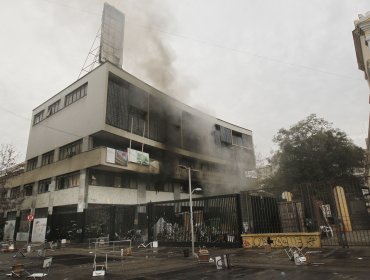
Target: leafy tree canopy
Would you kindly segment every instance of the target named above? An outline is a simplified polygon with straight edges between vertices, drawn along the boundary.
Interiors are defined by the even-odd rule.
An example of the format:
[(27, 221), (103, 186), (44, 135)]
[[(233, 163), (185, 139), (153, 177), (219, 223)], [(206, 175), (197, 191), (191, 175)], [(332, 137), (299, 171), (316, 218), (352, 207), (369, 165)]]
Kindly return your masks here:
[(365, 154), (363, 149), (357, 146), (347, 137), (346, 133), (338, 129), (332, 127), (332, 124), (313, 114), (287, 129), (281, 128), (273, 140), (278, 146), (278, 150), (272, 158), (272, 163), (278, 167), (276, 174), (272, 178), (274, 184), (289, 186), (301, 183), (309, 183), (323, 181), (334, 181), (339, 178), (352, 177), (356, 168), (363, 168), (364, 164)]

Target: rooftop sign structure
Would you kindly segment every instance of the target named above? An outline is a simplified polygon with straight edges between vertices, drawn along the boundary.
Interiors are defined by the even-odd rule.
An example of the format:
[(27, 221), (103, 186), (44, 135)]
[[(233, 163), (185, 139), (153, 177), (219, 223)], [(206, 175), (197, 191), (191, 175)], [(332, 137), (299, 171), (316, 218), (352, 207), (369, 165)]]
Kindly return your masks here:
[(122, 69), (123, 42), (124, 26), (124, 14), (112, 6), (107, 3), (104, 3), (104, 7), (102, 19), (101, 36), (100, 42), (99, 61), (101, 63), (108, 61), (112, 63)]
[[(104, 3), (104, 6), (102, 18), (102, 24), (96, 36), (88, 54), (86, 58), (83, 66), (79, 74), (78, 79), (93, 70), (99, 62), (101, 64), (108, 61), (122, 69), (123, 42), (124, 26), (124, 14), (112, 6), (107, 3)], [(98, 43), (100, 38), (100, 44)]]

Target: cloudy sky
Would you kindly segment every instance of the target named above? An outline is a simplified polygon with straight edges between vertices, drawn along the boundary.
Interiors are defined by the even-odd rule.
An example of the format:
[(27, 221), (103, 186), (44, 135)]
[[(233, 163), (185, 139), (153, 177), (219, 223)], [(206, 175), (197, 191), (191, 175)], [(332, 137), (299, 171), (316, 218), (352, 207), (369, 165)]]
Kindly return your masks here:
[[(149, 84), (179, 99), (185, 103), (224, 120), (252, 130), (257, 154), (267, 158), (274, 147), (271, 139), (281, 127), (287, 128), (312, 113), (324, 118), (346, 132), (357, 145), (364, 147), (368, 123), (368, 98), (369, 90), (361, 72), (357, 68), (352, 36), (353, 22), (359, 14), (370, 10), (369, 0), (315, 0), (307, 1), (285, 0), (186, 0), (180, 1), (160, 0), (107, 1), (126, 14), (124, 42), (123, 68)], [(104, 1), (94, 0), (65, 1), (51, 0), (0, 1), (0, 51), (2, 58), (0, 66), (0, 144), (13, 144), (20, 154), (19, 161), (25, 158), (32, 109), (63, 89), (77, 79), (100, 25)]]

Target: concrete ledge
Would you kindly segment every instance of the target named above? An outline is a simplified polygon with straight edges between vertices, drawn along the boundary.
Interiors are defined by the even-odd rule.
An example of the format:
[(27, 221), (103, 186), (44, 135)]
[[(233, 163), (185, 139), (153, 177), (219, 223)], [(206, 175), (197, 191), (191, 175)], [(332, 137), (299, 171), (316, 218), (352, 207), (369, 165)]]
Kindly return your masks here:
[(281, 248), (291, 246), (303, 247), (314, 248), (321, 248), (321, 240), (319, 232), (313, 232), (311, 233), (276, 233), (254, 234), (243, 234), (241, 235), (243, 242), (243, 248), (251, 248), (262, 247), (267, 245), (267, 241), (268, 237), (274, 242), (271, 245), (272, 248)]

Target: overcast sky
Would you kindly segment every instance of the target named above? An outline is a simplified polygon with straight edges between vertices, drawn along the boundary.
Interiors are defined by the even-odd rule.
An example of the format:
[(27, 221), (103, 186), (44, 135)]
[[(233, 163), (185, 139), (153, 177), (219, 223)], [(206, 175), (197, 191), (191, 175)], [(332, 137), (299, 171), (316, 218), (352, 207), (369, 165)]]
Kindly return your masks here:
[[(287, 128), (312, 113), (324, 118), (346, 132), (357, 145), (365, 147), (369, 115), (368, 104), (369, 91), (362, 72), (358, 71), (352, 37), (353, 22), (360, 14), (370, 10), (370, 1), (342, 0), (315, 0), (307, 1), (285, 0), (205, 0), (159, 1), (139, 0), (113, 1), (107, 1), (123, 12), (126, 18), (124, 40), (123, 69), (170, 95), (209, 114), (253, 131), (256, 153), (266, 158), (274, 147), (271, 139), (281, 127)], [(92, 0), (34, 0), (14, 1), (0, 1), (0, 53), (2, 58), (0, 66), (0, 144), (13, 144), (20, 154), (19, 160), (23, 160), (26, 152), (32, 109), (63, 89), (76, 80), (100, 25), (104, 1)]]

